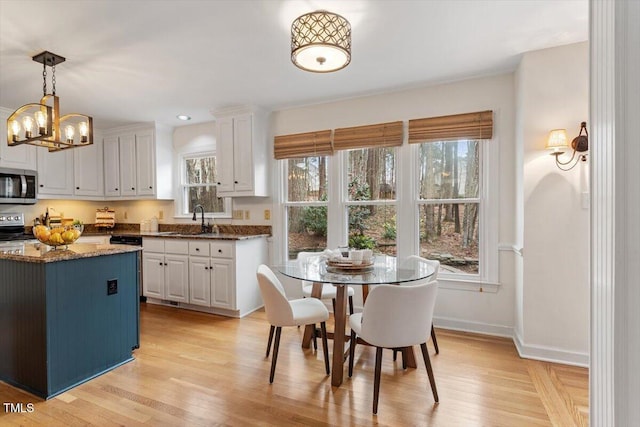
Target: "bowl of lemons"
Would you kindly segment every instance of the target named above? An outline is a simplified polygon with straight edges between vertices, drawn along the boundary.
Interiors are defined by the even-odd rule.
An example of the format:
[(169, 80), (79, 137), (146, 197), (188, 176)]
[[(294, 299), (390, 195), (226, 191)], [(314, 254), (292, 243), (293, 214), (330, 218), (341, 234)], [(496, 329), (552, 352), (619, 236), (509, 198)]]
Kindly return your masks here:
[(33, 233), (37, 240), (42, 243), (56, 248), (74, 243), (81, 235), (84, 229), (83, 225), (80, 223), (76, 223), (68, 225), (49, 227), (42, 225), (33, 226)]

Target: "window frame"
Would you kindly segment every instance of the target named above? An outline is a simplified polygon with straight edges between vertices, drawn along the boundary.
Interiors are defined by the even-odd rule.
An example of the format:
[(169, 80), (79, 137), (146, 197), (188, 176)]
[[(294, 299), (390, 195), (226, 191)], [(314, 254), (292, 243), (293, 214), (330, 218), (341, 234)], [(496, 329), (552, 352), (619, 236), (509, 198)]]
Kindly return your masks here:
[[(217, 183), (205, 184), (188, 184), (186, 181), (186, 160), (208, 157), (216, 157), (217, 162), (216, 150), (209, 151), (185, 152), (180, 154), (179, 181), (179, 189), (178, 193), (179, 199), (176, 204), (177, 210), (175, 217), (180, 218), (186, 218), (191, 217), (192, 213), (187, 211), (188, 207), (187, 192), (189, 188), (213, 186), (217, 187)], [(205, 218), (232, 218), (232, 199), (229, 197), (223, 197), (224, 205), (224, 212), (204, 212)]]
[[(499, 244), (498, 237), (501, 232), (499, 223), (500, 205), (500, 140), (496, 131), (491, 139), (481, 140), (479, 153), (481, 157), (479, 197), (486, 202), (480, 205), (479, 218), (479, 275), (452, 275), (442, 271), (439, 278), (439, 287), (462, 291), (495, 293), (499, 290), (500, 251), (511, 252), (511, 246)], [(419, 252), (419, 220), (416, 189), (418, 144), (407, 144), (407, 134), (404, 143), (396, 149), (397, 174), (396, 189), (397, 257), (402, 258)], [(342, 151), (327, 156), (328, 227), (327, 242), (328, 247), (337, 247), (348, 240), (348, 223), (346, 205), (346, 185), (343, 171), (346, 165)], [(288, 238), (286, 206), (297, 202), (286, 203), (287, 193), (287, 174), (286, 159), (274, 161), (274, 175), (281, 178), (274, 184), (277, 201), (273, 207), (274, 215), (278, 220), (273, 223), (274, 236), (280, 236), (274, 243), (273, 261), (277, 263), (287, 261)]]

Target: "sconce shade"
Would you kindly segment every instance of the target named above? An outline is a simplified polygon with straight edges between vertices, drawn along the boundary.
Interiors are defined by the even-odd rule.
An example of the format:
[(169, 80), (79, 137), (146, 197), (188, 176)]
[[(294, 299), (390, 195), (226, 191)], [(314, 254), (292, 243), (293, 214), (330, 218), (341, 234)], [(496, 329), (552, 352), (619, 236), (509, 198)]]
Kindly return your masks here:
[(351, 27), (349, 22), (340, 15), (325, 11), (316, 11), (302, 15), (293, 21), (291, 28), (291, 61), (299, 68), (306, 71), (325, 73), (339, 70), (347, 66), (351, 59)]
[(552, 150), (556, 153), (562, 154), (568, 147), (566, 129), (555, 129), (550, 131), (547, 142), (546, 148)]

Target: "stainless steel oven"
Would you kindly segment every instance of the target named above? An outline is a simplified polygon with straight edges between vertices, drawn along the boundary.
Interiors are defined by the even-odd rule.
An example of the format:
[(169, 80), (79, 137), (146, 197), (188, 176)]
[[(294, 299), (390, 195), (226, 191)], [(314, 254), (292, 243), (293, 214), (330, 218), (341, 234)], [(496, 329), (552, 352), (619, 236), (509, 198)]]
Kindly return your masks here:
[(35, 204), (37, 201), (36, 195), (37, 191), (37, 172), (32, 170), (5, 168), (0, 168), (0, 203), (5, 204)]

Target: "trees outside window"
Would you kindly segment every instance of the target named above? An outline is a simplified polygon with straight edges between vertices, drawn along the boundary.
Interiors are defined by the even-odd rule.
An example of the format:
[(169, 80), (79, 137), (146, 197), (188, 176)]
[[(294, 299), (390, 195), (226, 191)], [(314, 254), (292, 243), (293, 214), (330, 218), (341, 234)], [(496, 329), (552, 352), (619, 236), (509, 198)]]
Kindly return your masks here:
[(345, 180), (347, 186), (346, 191), (346, 203), (348, 223), (348, 243), (350, 247), (372, 249), (376, 252), (395, 255), (397, 251), (396, 244), (396, 149), (392, 147), (368, 148), (345, 151), (347, 166)]
[(327, 229), (328, 225), (327, 206), (328, 199), (327, 184), (327, 156), (316, 156), (291, 159), (287, 159), (286, 201), (288, 258), (295, 259), (300, 251), (323, 251), (327, 246)]
[(426, 258), (440, 260), (443, 270), (455, 273), (479, 274), (479, 216), (481, 199), (480, 194), (480, 141), (460, 140), (459, 141), (431, 142), (419, 144), (418, 151), (418, 215), (420, 239), (420, 255)]
[(183, 162), (183, 174), (182, 178), (183, 198), (183, 205), (182, 214), (188, 214), (193, 211), (196, 205), (202, 205), (206, 213), (217, 214), (221, 216), (229, 213), (230, 209), (230, 202), (224, 198), (217, 197), (217, 175), (216, 158), (213, 153), (205, 153), (207, 154), (189, 155), (184, 157)]

